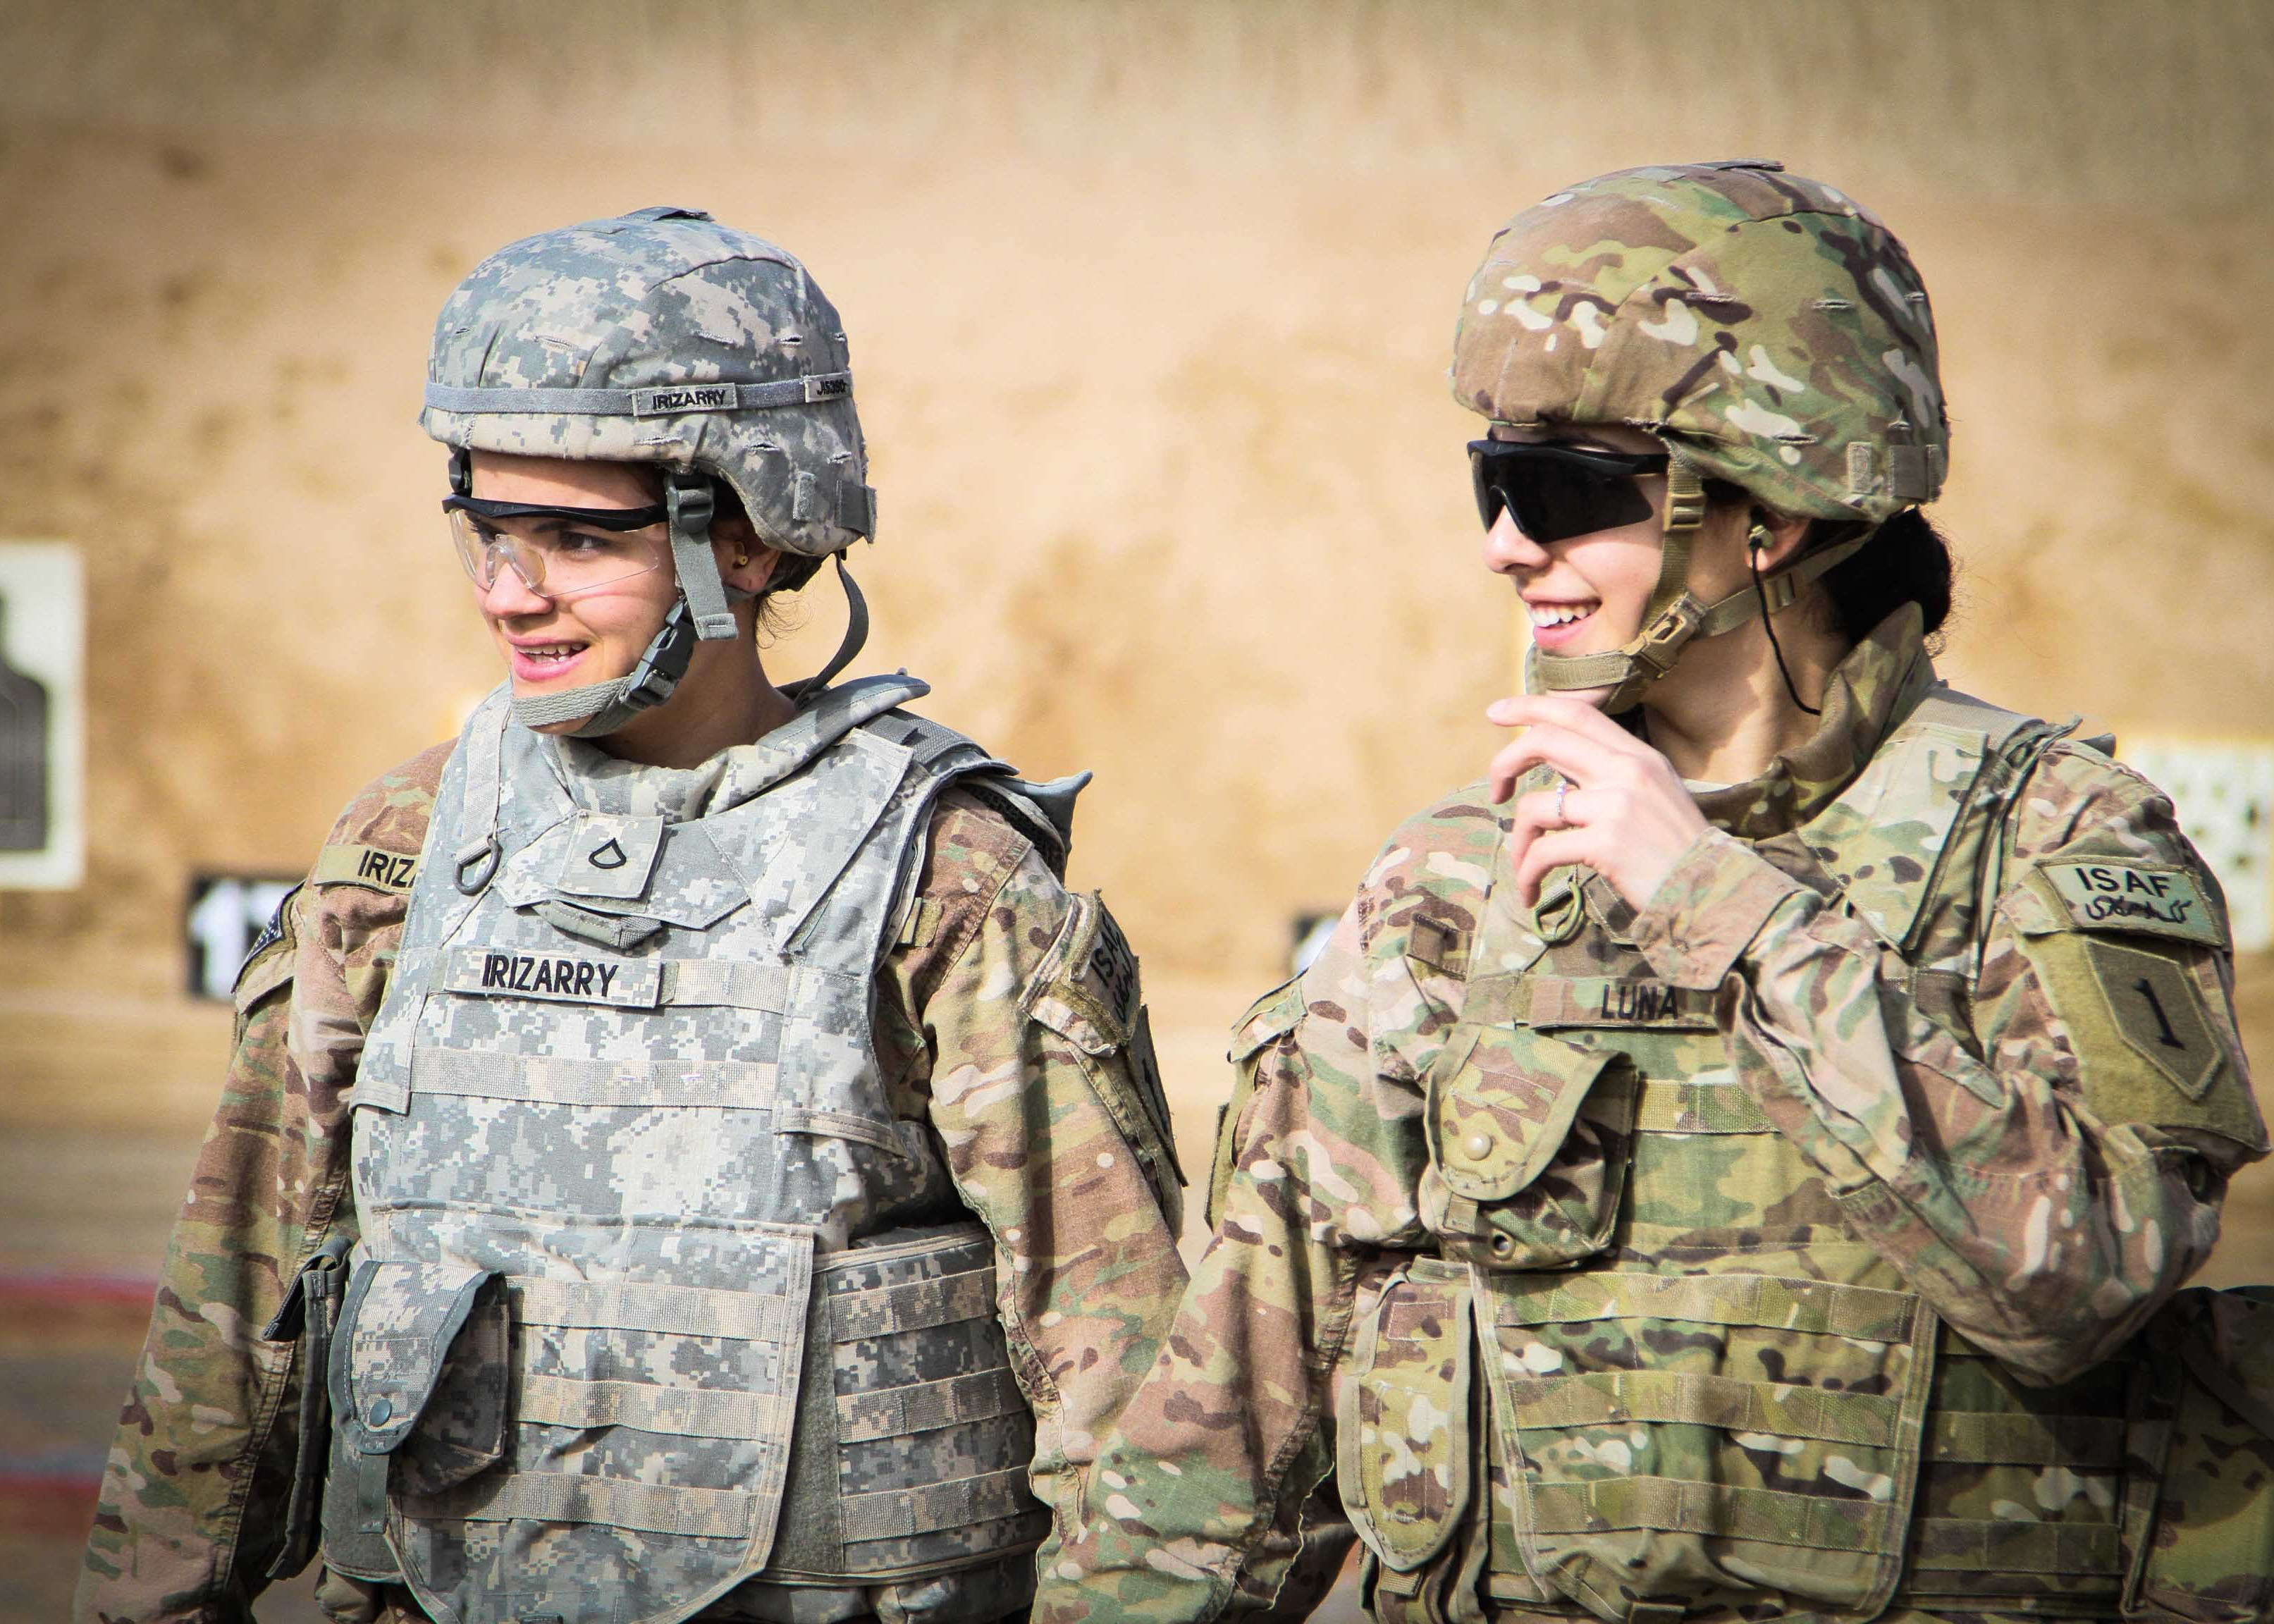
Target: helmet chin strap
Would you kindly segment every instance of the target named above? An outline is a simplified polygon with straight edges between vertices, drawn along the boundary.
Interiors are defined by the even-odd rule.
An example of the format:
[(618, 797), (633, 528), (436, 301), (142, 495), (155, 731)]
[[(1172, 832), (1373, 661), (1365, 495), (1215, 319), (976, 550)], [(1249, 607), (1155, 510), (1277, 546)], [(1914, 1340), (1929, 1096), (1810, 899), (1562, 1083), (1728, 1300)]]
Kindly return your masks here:
[(1612, 690), (1601, 709), (1614, 716), (1638, 703), (1646, 688), (1673, 668), (1683, 649), (1695, 637), (1717, 635), (1733, 629), (1758, 612), (1765, 617), (1795, 602), (1804, 588), (1865, 545), (1869, 532), (1818, 550), (1710, 605), (1701, 604), (1689, 590), (1692, 549), (1706, 508), (1702, 476), (1680, 448), (1671, 447), (1660, 568), (1638, 635), (1617, 650), (1587, 655), (1559, 656), (1532, 649), (1526, 659), (1527, 687), (1533, 692), (1555, 693), (1608, 688)]
[(676, 469), (666, 473), (666, 496), (674, 569), (681, 597), (633, 669), (624, 677), (551, 694), (516, 697), (512, 702), (513, 720), (533, 730), (583, 718), (568, 736), (590, 739), (614, 732), (642, 713), (667, 701), (686, 673), (697, 642), (728, 639), (738, 632), (710, 538), (715, 500), (708, 476)]

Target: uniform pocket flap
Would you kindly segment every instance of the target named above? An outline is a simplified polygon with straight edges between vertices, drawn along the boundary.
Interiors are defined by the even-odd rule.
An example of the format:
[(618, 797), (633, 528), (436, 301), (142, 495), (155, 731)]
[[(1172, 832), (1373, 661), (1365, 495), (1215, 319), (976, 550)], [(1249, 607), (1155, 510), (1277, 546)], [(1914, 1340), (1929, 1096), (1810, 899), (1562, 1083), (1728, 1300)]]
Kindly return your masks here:
[(1234, 1064), (1240, 1065), (1299, 1027), (1307, 1007), (1299, 976), (1280, 985), (1255, 1002), (1234, 1026), (1226, 1058)]
[(1471, 1397), (1474, 1356), (1467, 1270), (1434, 1259), (1419, 1259), (1393, 1278), (1359, 1331), (1348, 1380), (1338, 1398), (1338, 1475), (1346, 1509), (1356, 1530), (1383, 1565), (1396, 1571), (1411, 1572), (1438, 1554), (1464, 1517), (1471, 1492)]
[(366, 1455), (403, 1452), (405, 1466), (422, 1491), (448, 1486), (501, 1456), (506, 1421), (508, 1306), (495, 1274), (463, 1264), (365, 1260), (354, 1270), (334, 1344), (329, 1383), (336, 1423), (354, 1449)]
[[(1472, 1201), (1503, 1201), (1531, 1184), (1557, 1155), (1589, 1095), (1621, 1056), (1616, 1051), (1585, 1048), (1523, 1028), (1480, 1028), (1466, 1063), (1437, 1088), (1432, 1120), (1437, 1169), (1453, 1194)], [(1631, 1072), (1621, 1063), (1618, 1072), (1630, 1080)]]
[(2193, 1374), (2238, 1416), (2255, 1428), (2262, 1438), (2274, 1441), (2274, 1286), (2204, 1290), (2200, 1319), (2183, 1351)]

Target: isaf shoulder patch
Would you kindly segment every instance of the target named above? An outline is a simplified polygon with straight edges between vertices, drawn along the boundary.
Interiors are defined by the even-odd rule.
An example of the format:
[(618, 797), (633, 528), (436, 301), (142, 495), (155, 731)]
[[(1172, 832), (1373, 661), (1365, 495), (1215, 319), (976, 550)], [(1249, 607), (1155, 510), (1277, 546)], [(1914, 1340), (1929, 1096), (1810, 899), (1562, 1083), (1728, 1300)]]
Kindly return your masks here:
[(2039, 868), (2057, 894), (2074, 928), (2088, 930), (2139, 932), (2219, 947), (2225, 939), (2222, 925), (2197, 875), (2180, 866), (2122, 860), (2065, 859), (2044, 861)]
[(310, 878), (316, 884), (353, 883), (395, 894), (408, 894), (415, 879), (419, 860), (416, 853), (405, 854), (359, 844), (331, 844), (322, 847)]

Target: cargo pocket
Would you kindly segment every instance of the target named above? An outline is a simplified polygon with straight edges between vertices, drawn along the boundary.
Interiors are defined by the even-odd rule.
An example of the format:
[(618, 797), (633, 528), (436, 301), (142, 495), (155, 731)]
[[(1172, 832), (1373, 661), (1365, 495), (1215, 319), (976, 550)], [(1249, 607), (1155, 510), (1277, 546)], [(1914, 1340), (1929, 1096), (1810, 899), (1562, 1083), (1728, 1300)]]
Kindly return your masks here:
[(1532, 1269), (1571, 1264), (1608, 1244), (1627, 1177), (1638, 1090), (1632, 1064), (1619, 1052), (1579, 1046), (1526, 1027), (1477, 1025), (1450, 1047), (1432, 1078), (1428, 1132), (1434, 1173), (1447, 1192), (1435, 1224), (1449, 1254), (1495, 1267)]
[(2190, 1620), (2192, 1624), (2264, 1624), (2274, 1618), (2274, 1288), (2257, 1287), (2223, 1291), (2195, 1289), (2180, 1292), (2158, 1314), (2142, 1338), (2140, 1389), (2127, 1432), (2124, 1542), (2129, 1561), (2124, 1610), (2126, 1618)]
[(360, 1466), (358, 1497), (367, 1519), (385, 1495), (388, 1461), (394, 1458), (397, 1493), (432, 1493), (463, 1481), (503, 1458), (508, 1421), (508, 1307), (496, 1275), (463, 1264), (362, 1261), (353, 1273), (333, 1348), (330, 1387), (336, 1427)]
[(1417, 1569), (1442, 1550), (1461, 1522), (1472, 1492), (1471, 1387), (1475, 1358), (1471, 1324), (1471, 1289), (1465, 1267), (1416, 1257), (1392, 1278), (1360, 1328), (1337, 1404), (1338, 1481), (1346, 1511), (1361, 1538), (1384, 1567), (1400, 1574)]

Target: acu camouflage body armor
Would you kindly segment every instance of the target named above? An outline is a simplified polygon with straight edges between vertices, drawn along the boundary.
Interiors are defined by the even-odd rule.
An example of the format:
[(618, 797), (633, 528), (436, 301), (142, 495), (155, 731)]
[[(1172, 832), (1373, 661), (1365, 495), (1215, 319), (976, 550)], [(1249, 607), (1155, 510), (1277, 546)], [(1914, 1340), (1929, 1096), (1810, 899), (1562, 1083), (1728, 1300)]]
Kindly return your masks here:
[[(2266, 1617), (2274, 1595), (2249, 1565), (2274, 1553), (2274, 1294), (2186, 1294), (2144, 1347), (2061, 1387), (2031, 1386), (1947, 1329), (1898, 1271), (1843, 1223), (1844, 1203), (1738, 1082), (1710, 993), (1660, 981), (1628, 933), (1634, 912), (1593, 876), (1524, 907), (1505, 883), (1488, 892), (1475, 936), (1421, 924), (1408, 958), (1421, 990), (1465, 981), (1461, 1019), (1427, 1082), (1428, 1157), (1419, 1207), (1442, 1253), (1404, 1261), (1352, 1336), (1337, 1428), (1342, 1501), (1376, 1561), (1379, 1616), (1429, 1616), (1419, 1598), (1438, 1569), (1458, 1561), (1495, 1603), (1655, 1624), (1712, 1608), (1862, 1621), (1892, 1607), (2102, 1616), (2143, 1607), (2231, 1624)], [(1753, 849), (1877, 931), (1924, 1013), (1963, 1041), (2010, 800), (2058, 729), (1931, 689), (1848, 791), (1807, 823)], [(2255, 1110), (2231, 1075), (2204, 1107), (2238, 1140), (2258, 1139)], [(2224, 926), (2198, 895), (2185, 939), (2216, 946)]]
[(753, 1579), (813, 1597), (795, 1615), (993, 1619), (1023, 1604), (1047, 1515), (1027, 1491), (1034, 1430), (998, 1324), (990, 1239), (966, 1214), (924, 1129), (893, 1116), (871, 1050), (874, 966), (901, 929), (935, 796), (960, 779), (1060, 853), (1072, 791), (1021, 786), (970, 741), (894, 708), (924, 688), (908, 678), (872, 678), (820, 694), (779, 730), (690, 771), (638, 767), (510, 725), (502, 688), (476, 713), (445, 771), (395, 972), (356, 1080), (354, 1188), (363, 1228), (330, 1355), (335, 1442), (323, 1515), (325, 1560), (358, 1578), (401, 1581), (444, 1624), (492, 1624), (537, 1617), (679, 1620)]

